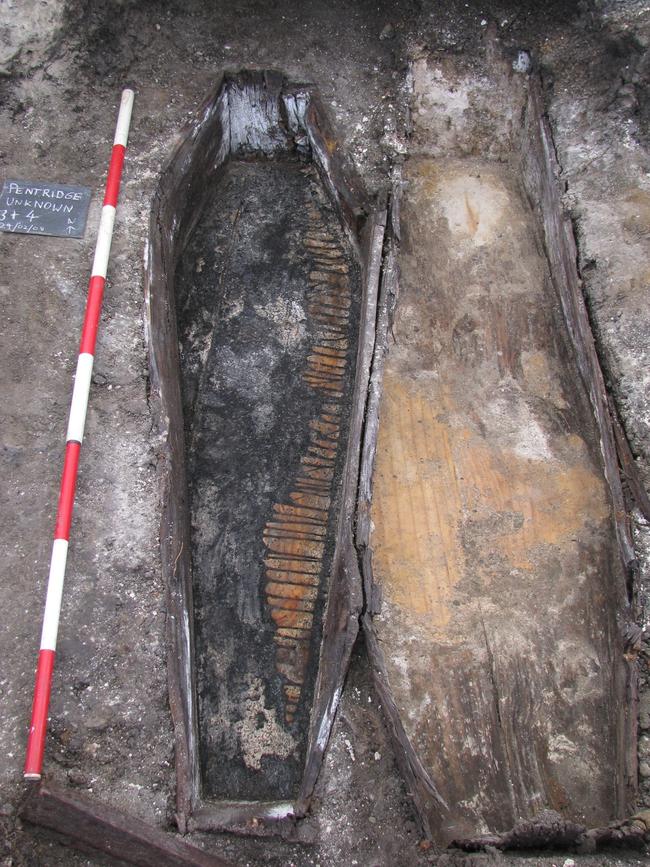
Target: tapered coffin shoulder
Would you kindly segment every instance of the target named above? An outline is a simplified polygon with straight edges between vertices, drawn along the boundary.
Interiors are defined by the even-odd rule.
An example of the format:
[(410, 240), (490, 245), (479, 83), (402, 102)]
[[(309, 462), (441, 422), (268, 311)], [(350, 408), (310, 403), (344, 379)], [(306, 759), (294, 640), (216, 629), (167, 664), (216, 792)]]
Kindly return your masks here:
[(351, 534), (356, 495), (362, 418), (373, 343), (379, 271), (385, 215), (373, 206), (342, 152), (313, 88), (289, 83), (277, 72), (246, 72), (225, 76), (180, 138), (154, 198), (146, 257), (146, 294), (152, 401), (158, 428), (162, 509), (161, 552), (168, 607), (170, 700), (176, 738), (178, 827), (266, 832), (290, 832), (291, 820), (305, 814), (318, 773), (360, 619), (361, 586)]

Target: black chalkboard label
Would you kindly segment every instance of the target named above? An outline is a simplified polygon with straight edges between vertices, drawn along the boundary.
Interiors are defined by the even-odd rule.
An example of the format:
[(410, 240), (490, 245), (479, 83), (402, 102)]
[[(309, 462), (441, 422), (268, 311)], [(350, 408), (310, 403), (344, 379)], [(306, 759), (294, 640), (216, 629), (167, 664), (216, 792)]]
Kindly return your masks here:
[(84, 187), (44, 182), (7, 179), (4, 183), (0, 200), (0, 230), (5, 232), (56, 236), (72, 238), (81, 238), (84, 232), (91, 194), (91, 189)]

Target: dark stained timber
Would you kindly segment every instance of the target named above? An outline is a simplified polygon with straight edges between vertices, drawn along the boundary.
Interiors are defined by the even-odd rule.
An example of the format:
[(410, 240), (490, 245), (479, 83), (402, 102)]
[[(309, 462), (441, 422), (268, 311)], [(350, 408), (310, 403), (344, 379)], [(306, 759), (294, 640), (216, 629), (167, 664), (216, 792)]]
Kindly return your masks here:
[[(359, 270), (314, 167), (295, 158), (230, 160), (180, 260), (175, 282), (180, 347), (192, 537), (194, 613), (200, 766), (204, 797), (217, 799), (266, 800), (296, 799), (301, 783), (322, 631), (322, 620), (333, 554), (347, 439), (359, 316)], [(328, 262), (315, 274), (318, 245), (336, 251), (335, 271)]]
[(313, 90), (289, 84), (277, 72), (227, 75), (182, 139), (164, 175), (153, 207), (147, 261), (147, 292), (152, 388), (162, 442), (160, 472), (163, 507), (161, 542), (170, 616), (170, 697), (176, 733), (178, 827), (264, 832), (270, 820), (276, 832), (289, 832), (291, 819), (305, 813), (317, 776), (358, 625), (362, 588), (351, 535), (358, 472), (361, 423), (372, 349), (384, 216), (373, 209), (342, 155)]
[(120, 864), (130, 864), (139, 867), (232, 867), (232, 863), (188, 843), (123, 811), (104, 805), (95, 798), (90, 798), (40, 782), (29, 794), (21, 808), (20, 814), (22, 819), (63, 836), (73, 846), (84, 852), (99, 852), (118, 860)]

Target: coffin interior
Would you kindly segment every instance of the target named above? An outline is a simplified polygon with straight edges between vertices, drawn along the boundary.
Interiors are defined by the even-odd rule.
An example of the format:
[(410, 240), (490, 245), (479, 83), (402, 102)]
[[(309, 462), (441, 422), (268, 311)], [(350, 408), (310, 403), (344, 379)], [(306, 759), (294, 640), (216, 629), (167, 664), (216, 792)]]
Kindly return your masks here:
[(603, 403), (604, 387), (578, 283), (573, 237), (557, 191), (557, 168), (536, 82), (525, 82), (504, 65), (495, 65), (476, 90), (459, 62), (414, 64), (414, 146), (402, 172), (401, 235), (391, 242), (400, 269), (386, 270), (366, 431), (357, 543), (363, 555), (367, 608), (364, 623), (376, 682), (425, 831), (441, 844), (503, 831), (547, 808), (588, 826), (606, 823), (629, 808), (635, 777), (634, 673), (626, 661), (621, 623), (631, 614), (625, 586), (632, 559), (609, 417)]
[(315, 783), (358, 625), (361, 595), (350, 530), (355, 495), (364, 386), (370, 355), (359, 335), (372, 330), (383, 225), (344, 158), (313, 89), (290, 84), (278, 73), (256, 72), (226, 76), (181, 138), (154, 200), (147, 260), (147, 305), (153, 394), (163, 446), (161, 469), (163, 508), (161, 541), (170, 615), (170, 697), (176, 733), (178, 826), (259, 828), (258, 819), (279, 819), (304, 812)]

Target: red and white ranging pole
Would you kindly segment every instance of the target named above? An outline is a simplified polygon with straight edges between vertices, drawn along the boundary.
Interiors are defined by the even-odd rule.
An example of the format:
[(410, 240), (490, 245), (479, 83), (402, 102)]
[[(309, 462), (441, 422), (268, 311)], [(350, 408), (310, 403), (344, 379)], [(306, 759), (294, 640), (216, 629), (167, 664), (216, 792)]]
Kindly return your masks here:
[(90, 280), (66, 438), (66, 446), (51, 558), (44, 615), (24, 773), (26, 780), (37, 780), (41, 778), (54, 661), (72, 514), (73, 509), (80, 451), (84, 431), (96, 341), (122, 171), (135, 93), (126, 88), (122, 94)]

